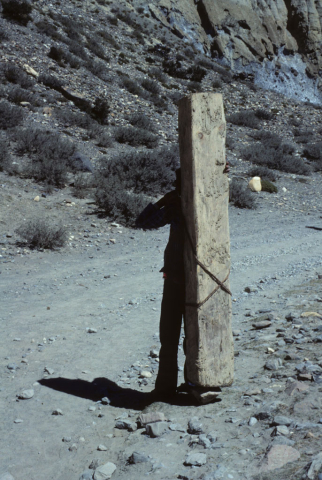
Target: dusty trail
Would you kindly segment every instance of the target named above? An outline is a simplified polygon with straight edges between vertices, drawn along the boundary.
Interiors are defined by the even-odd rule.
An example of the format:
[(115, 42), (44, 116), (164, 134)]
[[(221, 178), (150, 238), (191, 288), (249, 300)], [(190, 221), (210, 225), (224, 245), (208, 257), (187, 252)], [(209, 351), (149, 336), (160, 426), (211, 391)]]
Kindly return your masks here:
[[(113, 433), (114, 419), (123, 409), (110, 407), (109, 413), (100, 420), (87, 410), (92, 404), (91, 396), (95, 389), (92, 383), (95, 378), (106, 378), (127, 387), (148, 391), (153, 388), (153, 379), (140, 387), (137, 383), (137, 374), (124, 380), (124, 372), (137, 362), (151, 366), (148, 356), (151, 347), (156, 346), (162, 286), (161, 269), (163, 252), (168, 236), (168, 227), (157, 232), (123, 231), (121, 240), (105, 249), (86, 248), (80, 253), (74, 251), (57, 253), (43, 252), (31, 257), (16, 257), (15, 261), (3, 264), (0, 284), (2, 303), (1, 313), (2, 331), (0, 347), (2, 361), (1, 400), (0, 414), (6, 434), (0, 438), (1, 463), (19, 479), (75, 479), (86, 466), (98, 444), (107, 442), (106, 434)], [(285, 307), (285, 295), (288, 290), (311, 277), (315, 278), (321, 264), (320, 232), (304, 228), (308, 224), (319, 224), (319, 214), (308, 217), (305, 212), (288, 215), (284, 212), (252, 211), (240, 212), (230, 209), (232, 270), (231, 275), (231, 287), (233, 294), (233, 329), (240, 329), (245, 319), (246, 309), (257, 311), (261, 309)], [(83, 398), (34, 384), (43, 377), (45, 367), (54, 368), (51, 377), (82, 380)], [(255, 367), (248, 359), (236, 360), (236, 388), (246, 384)], [(116, 437), (109, 451), (109, 460), (117, 463), (125, 439)], [(26, 388), (34, 388), (35, 394), (33, 399), (16, 402), (16, 395)], [(62, 408), (64, 415), (57, 417), (50, 415), (55, 408)], [(258, 292), (246, 294), (244, 288), (252, 285)], [(177, 411), (193, 414), (190, 406)], [(119, 472), (115, 478), (128, 478), (128, 474)], [(74, 441), (78, 450), (67, 451)], [(97, 329), (97, 333), (86, 333), (88, 327)], [(62, 442), (62, 437), (71, 437), (71, 443)], [(6, 367), (12, 362), (16, 366), (12, 371)], [(24, 423), (13, 423), (21, 418)], [(151, 369), (157, 372), (157, 363)], [(20, 363), (22, 359), (29, 363)]]

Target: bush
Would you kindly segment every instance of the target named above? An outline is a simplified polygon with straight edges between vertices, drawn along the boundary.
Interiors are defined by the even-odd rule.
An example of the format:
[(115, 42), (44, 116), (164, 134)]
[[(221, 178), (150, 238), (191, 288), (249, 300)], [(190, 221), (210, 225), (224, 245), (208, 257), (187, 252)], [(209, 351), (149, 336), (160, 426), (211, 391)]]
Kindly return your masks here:
[(275, 172), (268, 168), (269, 167), (260, 166), (256, 166), (252, 168), (246, 174), (251, 177), (257, 176), (264, 180), (276, 181), (277, 178)]
[(112, 178), (102, 178), (95, 192), (95, 199), (99, 208), (103, 210), (105, 214), (114, 219), (125, 224), (125, 225), (134, 226), (135, 220), (148, 202), (143, 195), (127, 192), (129, 191), (124, 190), (123, 185), (116, 177)]
[(52, 38), (57, 41), (65, 41), (65, 38), (57, 31), (57, 27), (54, 25), (45, 20), (41, 20), (41, 21), (35, 23), (36, 26), (39, 32), (46, 35), (47, 36)]
[(11, 157), (9, 153), (7, 144), (7, 140), (3, 138), (0, 138), (0, 171), (5, 171), (9, 169), (11, 164)]
[(271, 120), (274, 116), (272, 113), (264, 109), (263, 109), (260, 108), (255, 111), (255, 115), (258, 119), (263, 120), (267, 120), (267, 121)]
[(192, 48), (188, 46), (183, 49), (183, 53), (188, 59), (193, 60), (195, 58), (196, 54), (193, 48)]
[(255, 201), (253, 195), (250, 191), (246, 186), (244, 182), (235, 178), (230, 182), (229, 193), (229, 202), (238, 208), (243, 208), (252, 209), (256, 208)]
[(104, 124), (106, 121), (107, 116), (108, 116), (110, 111), (110, 107), (107, 99), (105, 98), (97, 97), (95, 100), (94, 105), (91, 111), (91, 116), (97, 121), (101, 124)]
[(109, 82), (111, 79), (109, 75), (109, 71), (107, 68), (105, 63), (101, 61), (97, 60), (89, 60), (86, 64), (86, 68), (94, 75), (101, 79), (101, 80)]
[(57, 134), (34, 128), (27, 128), (16, 131), (16, 138), (18, 145), (18, 150), (22, 153), (29, 153), (31, 156), (30, 161), (25, 170), (26, 175), (32, 177), (37, 181), (43, 181), (50, 185), (54, 185), (60, 187), (64, 185), (67, 179), (67, 172), (72, 169), (72, 157), (75, 152), (76, 147), (70, 140), (62, 138)]
[(319, 142), (315, 144), (306, 145), (308, 146), (303, 150), (303, 155), (307, 158), (313, 161), (313, 166), (314, 170), (318, 171), (322, 171), (322, 142)]
[(269, 180), (265, 179), (261, 179), (262, 192), (263, 191), (270, 193), (277, 193), (278, 191), (277, 187), (271, 182)]
[(62, 47), (52, 46), (48, 54), (48, 57), (56, 61), (59, 65), (64, 66), (64, 63), (68, 63), (71, 67), (76, 69), (80, 68), (81, 64), (80, 60), (76, 57), (63, 49)]
[(301, 159), (284, 152), (283, 145), (275, 148), (270, 148), (266, 145), (262, 144), (255, 144), (245, 148), (242, 153), (245, 159), (255, 164), (265, 166), (269, 168), (300, 175), (309, 175), (311, 170)]
[(85, 50), (82, 45), (75, 41), (72, 41), (69, 46), (69, 49), (70, 53), (75, 55), (81, 59), (87, 62), (89, 59), (87, 52)]
[(294, 135), (296, 143), (299, 143), (306, 144), (312, 141), (314, 136), (314, 131), (305, 129), (295, 128), (294, 131)]
[(50, 88), (55, 90), (60, 91), (61, 87), (63, 86), (63, 82), (57, 77), (53, 75), (41, 74), (40, 74), (38, 78), (38, 82)]
[(114, 36), (109, 32), (106, 30), (101, 30), (96, 33), (100, 36), (113, 47), (117, 50), (120, 50), (121, 48), (117, 41), (116, 41)]
[(194, 82), (190, 81), (192, 82), (188, 82), (187, 87), (188, 90), (193, 93), (198, 92), (200, 92), (202, 89), (202, 87), (200, 83), (198, 82)]
[(122, 79), (122, 83), (125, 88), (131, 93), (134, 95), (137, 95), (143, 98), (148, 98), (150, 95), (142, 89), (138, 83), (136, 81), (126, 77), (123, 77)]
[(188, 68), (188, 70), (186, 72), (187, 78), (194, 82), (201, 82), (207, 73), (207, 71), (203, 68), (198, 65), (193, 65), (192, 67)]
[(103, 132), (97, 136), (97, 138), (96, 142), (99, 147), (108, 148), (112, 147), (113, 145), (113, 139), (110, 134), (107, 133), (107, 132)]
[(28, 0), (1, 0), (2, 6), (2, 13), (5, 18), (12, 20), (22, 25), (26, 26), (31, 19), (32, 5)]
[(75, 176), (75, 178), (72, 187), (72, 194), (76, 197), (82, 199), (86, 198), (89, 194), (89, 190), (92, 186), (91, 181), (88, 176), (89, 175), (84, 173), (80, 173)]
[(160, 87), (158, 83), (152, 80), (148, 79), (144, 79), (141, 83), (142, 87), (151, 93), (157, 95), (160, 93)]
[(9, 37), (6, 31), (5, 30), (4, 26), (1, 23), (0, 25), (0, 43), (9, 39)]
[(61, 226), (56, 226), (49, 223), (48, 220), (42, 219), (33, 219), (35, 220), (30, 220), (20, 226), (16, 231), (17, 235), (32, 249), (53, 249), (64, 246), (67, 240), (67, 233), (65, 228)]
[(108, 61), (109, 57), (105, 54), (105, 51), (101, 44), (99, 39), (93, 36), (88, 36), (86, 45), (87, 49), (91, 51), (93, 54), (102, 59)]
[(24, 119), (24, 115), (23, 108), (17, 106), (13, 106), (7, 101), (4, 100), (0, 102), (0, 129), (5, 130), (10, 128), (14, 128), (22, 123)]
[(12, 103), (18, 104), (18, 105), (22, 102), (28, 102), (33, 105), (37, 106), (41, 106), (40, 100), (37, 96), (27, 90), (23, 89), (18, 86), (15, 86), (9, 90), (8, 96), (8, 100)]
[(153, 79), (155, 79), (164, 84), (165, 83), (167, 82), (167, 76), (157, 67), (151, 67), (149, 71), (149, 76)]
[(67, 124), (71, 126), (77, 126), (81, 128), (88, 129), (90, 129), (94, 123), (91, 117), (85, 113), (75, 112), (72, 111), (68, 108), (64, 108), (66, 109), (61, 109), (56, 111), (55, 113), (57, 117), (62, 123)]
[(6, 79), (8, 81), (11, 83), (17, 84), (26, 89), (30, 88), (34, 85), (35, 81), (28, 76), (28, 75), (24, 70), (19, 67), (15, 65), (10, 64), (5, 66), (3, 72)]
[(148, 130), (149, 131), (155, 133), (156, 131), (156, 127), (155, 125), (150, 118), (143, 114), (139, 113), (136, 113), (129, 116), (128, 120), (131, 125), (140, 129)]
[(198, 56), (195, 61), (196, 65), (197, 65), (206, 69), (213, 69), (213, 61), (208, 58), (203, 56)]
[(152, 133), (146, 130), (138, 128), (132, 127), (118, 127), (115, 131), (114, 136), (115, 140), (119, 143), (126, 144), (133, 146), (137, 146), (144, 145), (149, 148), (153, 148), (157, 145), (158, 141), (158, 137)]
[(215, 90), (216, 89), (222, 88), (223, 84), (222, 86), (222, 81), (220, 79), (216, 79), (212, 82), (212, 86)]
[(136, 152), (124, 153), (114, 157), (109, 161), (105, 158), (102, 159), (99, 168), (98, 178), (112, 178), (117, 177), (123, 185), (124, 190), (132, 191), (137, 194), (142, 193), (155, 196), (164, 192), (169, 189), (173, 188), (173, 182), (175, 178), (174, 172), (178, 165), (178, 147), (170, 149), (162, 148), (149, 152)]
[(255, 129), (259, 128), (259, 124), (258, 119), (253, 111), (249, 110), (242, 110), (244, 111), (237, 112), (228, 116), (227, 117), (227, 121), (233, 124), (237, 125), (251, 128)]

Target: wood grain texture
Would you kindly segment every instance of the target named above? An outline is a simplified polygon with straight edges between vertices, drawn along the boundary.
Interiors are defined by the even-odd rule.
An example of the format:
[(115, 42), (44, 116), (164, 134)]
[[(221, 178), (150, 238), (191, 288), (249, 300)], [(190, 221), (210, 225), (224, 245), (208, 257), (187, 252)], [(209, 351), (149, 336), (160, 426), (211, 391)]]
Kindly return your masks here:
[[(218, 94), (206, 93), (197, 93), (181, 100), (179, 104), (179, 135), (182, 176), (182, 207), (189, 233), (198, 258), (219, 280), (224, 281), (230, 268), (230, 251), (228, 214), (229, 184), (227, 175), (223, 173), (225, 162), (225, 139), (226, 125), (224, 115), (222, 96)], [(234, 357), (231, 324), (231, 296), (220, 288), (201, 308), (186, 306), (186, 366), (188, 379), (197, 385), (210, 387), (230, 385), (233, 380)], [(201, 303), (217, 285), (196, 263), (190, 243), (186, 234), (184, 252), (186, 288), (186, 303)], [(229, 279), (224, 283), (229, 289)]]

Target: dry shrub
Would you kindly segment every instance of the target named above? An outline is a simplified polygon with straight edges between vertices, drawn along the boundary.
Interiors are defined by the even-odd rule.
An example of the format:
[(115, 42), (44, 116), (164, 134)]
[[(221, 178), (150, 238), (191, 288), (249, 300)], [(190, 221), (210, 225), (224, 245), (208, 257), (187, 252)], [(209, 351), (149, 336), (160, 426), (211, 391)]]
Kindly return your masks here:
[(67, 233), (65, 227), (61, 226), (56, 226), (52, 224), (46, 219), (32, 219), (21, 225), (16, 231), (17, 234), (27, 246), (32, 249), (55, 249), (64, 246), (67, 240)]

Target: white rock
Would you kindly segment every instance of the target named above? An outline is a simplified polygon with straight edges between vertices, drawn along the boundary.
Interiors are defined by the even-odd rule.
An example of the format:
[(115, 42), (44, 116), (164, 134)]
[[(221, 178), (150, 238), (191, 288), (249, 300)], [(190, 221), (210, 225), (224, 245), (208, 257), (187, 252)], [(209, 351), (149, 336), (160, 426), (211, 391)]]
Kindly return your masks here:
[[(319, 473), (322, 467), (322, 452), (319, 453), (319, 454), (314, 457), (311, 464), (307, 474), (307, 478), (311, 480), (315, 479), (317, 474)], [(0, 479), (1, 480), (1, 476)]]
[(38, 78), (39, 74), (31, 67), (27, 64), (24, 64), (23, 67), (27, 74), (28, 74), (36, 78)]
[(97, 450), (102, 451), (107, 451), (107, 447), (106, 446), (101, 444), (101, 446), (100, 444), (97, 448)]
[(97, 329), (89, 327), (87, 327), (86, 330), (87, 333), (97, 333)]
[(19, 424), (19, 423), (23, 423), (23, 420), (19, 418), (18, 418), (14, 420), (14, 423)]
[(34, 390), (32, 389), (28, 389), (23, 391), (22, 392), (22, 393), (18, 395), (18, 398), (21, 399), (29, 399), (33, 397), (34, 395)]
[(252, 191), (256, 192), (260, 192), (262, 189), (261, 181), (260, 177), (256, 177), (256, 176), (250, 180), (248, 184), (248, 188)]
[(192, 466), (200, 466), (205, 465), (207, 461), (207, 457), (206, 454), (202, 453), (189, 453), (186, 458), (185, 462), (185, 465)]
[(94, 480), (106, 480), (110, 478), (115, 471), (116, 469), (116, 465), (110, 462), (107, 463), (97, 468), (94, 473)]
[(52, 411), (52, 415), (60, 416), (63, 415), (63, 414), (62, 410), (58, 408), (59, 409), (56, 409)]
[(39, 202), (40, 200), (40, 196), (37, 195), (34, 199), (34, 201)]
[(148, 371), (141, 371), (140, 373), (140, 377), (143, 378), (150, 378), (152, 377), (152, 373)]

